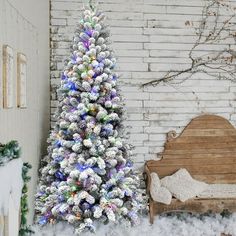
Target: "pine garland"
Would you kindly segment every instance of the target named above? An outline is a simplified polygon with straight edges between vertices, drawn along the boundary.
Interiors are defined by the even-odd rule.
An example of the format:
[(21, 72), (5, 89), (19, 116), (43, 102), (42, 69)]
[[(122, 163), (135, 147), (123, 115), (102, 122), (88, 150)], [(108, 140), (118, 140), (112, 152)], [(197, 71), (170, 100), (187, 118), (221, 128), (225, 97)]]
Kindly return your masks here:
[(10, 161), (14, 159), (16, 159), (20, 157), (20, 148), (18, 144), (18, 142), (13, 140), (6, 144), (5, 145), (1, 144), (0, 145), (0, 166), (2, 166), (9, 162)]
[(24, 163), (23, 165), (22, 172), (22, 176), (24, 184), (22, 189), (21, 204), (21, 223), (19, 232), (19, 236), (24, 236), (28, 234), (34, 233), (30, 226), (27, 225), (27, 219), (26, 217), (29, 210), (27, 200), (28, 202), (28, 188), (27, 184), (30, 180), (32, 178), (28, 176), (28, 171), (33, 167), (28, 163)]
[[(19, 236), (25, 236), (28, 234), (34, 233), (31, 229), (31, 227), (27, 225), (27, 219), (26, 217), (29, 209), (28, 208), (27, 199), (28, 201), (28, 188), (27, 184), (31, 178), (28, 175), (28, 171), (33, 167), (28, 163), (23, 163), (22, 172), (22, 177), (24, 184), (23, 184), (21, 200), (21, 221), (19, 233)], [(12, 160), (15, 159), (19, 158), (21, 153), (21, 149), (17, 141), (13, 140), (6, 144), (0, 144), (0, 166), (4, 166), (5, 165)]]

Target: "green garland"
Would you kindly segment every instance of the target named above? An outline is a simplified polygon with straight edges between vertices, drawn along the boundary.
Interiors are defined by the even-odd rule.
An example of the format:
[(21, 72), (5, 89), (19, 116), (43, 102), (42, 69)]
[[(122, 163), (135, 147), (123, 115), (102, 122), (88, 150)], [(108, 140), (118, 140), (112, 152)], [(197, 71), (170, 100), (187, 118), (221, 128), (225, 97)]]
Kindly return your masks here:
[[(23, 163), (22, 172), (23, 186), (22, 190), (21, 203), (21, 221), (19, 233), (19, 236), (25, 236), (25, 235), (34, 233), (31, 229), (31, 227), (27, 225), (27, 216), (26, 218), (29, 209), (28, 208), (28, 202), (27, 204), (28, 198), (28, 188), (27, 184), (31, 178), (28, 175), (28, 171), (33, 167), (28, 163)], [(11, 160), (19, 158), (21, 153), (21, 149), (17, 141), (11, 141), (5, 145), (1, 144), (0, 145), (0, 166), (3, 166)]]
[(31, 177), (28, 176), (28, 171), (33, 167), (28, 163), (24, 163), (22, 169), (22, 176), (24, 184), (22, 189), (21, 204), (21, 223), (19, 232), (19, 236), (24, 236), (28, 234), (34, 233), (30, 226), (27, 225), (27, 214), (29, 210), (27, 200), (28, 202), (28, 188), (27, 184), (31, 178)]
[(16, 159), (20, 157), (20, 154), (21, 150), (19, 146), (17, 141), (10, 141), (10, 142), (4, 145), (2, 144), (0, 144), (0, 166), (2, 166), (6, 164), (8, 162), (14, 159)]

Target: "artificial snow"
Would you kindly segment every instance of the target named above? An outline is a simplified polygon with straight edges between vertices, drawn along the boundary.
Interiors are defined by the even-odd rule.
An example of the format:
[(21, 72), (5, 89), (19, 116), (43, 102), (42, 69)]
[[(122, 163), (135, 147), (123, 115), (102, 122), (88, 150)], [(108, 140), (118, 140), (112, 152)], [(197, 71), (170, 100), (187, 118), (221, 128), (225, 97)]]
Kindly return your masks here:
[[(167, 216), (166, 215), (160, 216), (156, 216), (155, 220), (153, 225), (150, 225), (148, 217), (144, 216), (140, 225), (136, 227), (130, 228), (124, 225), (116, 225), (112, 224), (104, 225), (99, 225), (95, 234), (89, 233), (87, 232), (80, 235), (84, 236), (90, 236), (94, 235), (99, 236), (154, 236), (158, 235), (161, 236), (219, 236), (223, 233), (233, 235), (231, 236), (236, 236), (236, 213), (232, 214), (233, 215), (223, 217), (219, 214), (201, 216), (199, 215), (192, 215), (183, 213)], [(43, 227), (35, 226), (35, 236), (74, 236), (72, 227), (66, 223), (60, 223), (55, 225)]]
[[(19, 158), (10, 161), (3, 166), (0, 167), (0, 215), (4, 215), (5, 216), (9, 214), (9, 205), (10, 195), (12, 198), (15, 209), (19, 210), (20, 206), (21, 196), (23, 184), (22, 174), (22, 170), (23, 162), (21, 158)], [(14, 176), (11, 174), (14, 173)]]

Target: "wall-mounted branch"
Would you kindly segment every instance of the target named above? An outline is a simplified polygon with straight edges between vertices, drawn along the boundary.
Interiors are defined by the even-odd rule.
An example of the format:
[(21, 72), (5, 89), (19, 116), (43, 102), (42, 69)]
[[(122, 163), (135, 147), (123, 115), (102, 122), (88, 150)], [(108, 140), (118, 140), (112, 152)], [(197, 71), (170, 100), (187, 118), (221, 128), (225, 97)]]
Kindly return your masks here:
[[(199, 26), (195, 30), (197, 38), (189, 52), (188, 57), (190, 60), (190, 64), (188, 67), (181, 70), (169, 70), (164, 76), (143, 84), (142, 86), (152, 85), (155, 86), (162, 82), (169, 83), (180, 83), (188, 79), (196, 73), (203, 73), (215, 78), (228, 80), (236, 82), (236, 67), (235, 63), (236, 55), (235, 45), (236, 41), (236, 32), (235, 28), (236, 24), (236, 8), (226, 3), (225, 0), (209, 0), (203, 9)], [(185, 25), (189, 25), (189, 21), (187, 21)]]

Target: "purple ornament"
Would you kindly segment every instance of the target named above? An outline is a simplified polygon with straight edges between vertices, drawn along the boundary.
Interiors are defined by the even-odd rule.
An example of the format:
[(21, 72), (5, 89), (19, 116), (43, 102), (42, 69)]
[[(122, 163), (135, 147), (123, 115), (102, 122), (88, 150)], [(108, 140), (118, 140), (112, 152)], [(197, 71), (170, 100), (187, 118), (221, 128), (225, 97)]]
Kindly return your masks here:
[(116, 90), (111, 90), (111, 95), (112, 97), (116, 97), (117, 93)]
[(89, 41), (84, 41), (83, 43), (86, 48), (88, 49), (89, 47)]
[(86, 30), (85, 33), (91, 37), (94, 31), (92, 30)]

